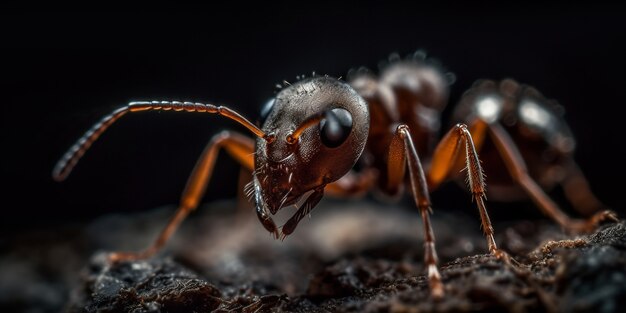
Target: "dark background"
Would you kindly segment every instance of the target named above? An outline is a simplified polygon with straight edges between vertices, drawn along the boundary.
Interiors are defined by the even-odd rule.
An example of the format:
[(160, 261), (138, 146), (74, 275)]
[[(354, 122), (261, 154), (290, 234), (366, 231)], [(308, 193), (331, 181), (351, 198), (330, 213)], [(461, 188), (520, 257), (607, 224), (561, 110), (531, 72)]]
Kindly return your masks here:
[[(451, 104), (478, 78), (500, 79), (510, 77), (535, 86), (548, 97), (556, 99), (567, 109), (566, 118), (578, 139), (577, 159), (600, 199), (623, 213), (624, 158), (622, 116), (625, 103), (626, 50), (622, 47), (626, 34), (622, 7), (596, 4), (534, 6), (518, 3), (509, 7), (454, 5), (416, 5), (392, 4), (385, 7), (312, 2), (303, 4), (291, 3), (273, 7), (253, 8), (235, 3), (237, 10), (204, 12), (118, 13), (4, 13), (1, 22), (3, 60), (1, 73), (2, 103), (2, 229), (6, 230), (59, 225), (62, 221), (82, 222), (110, 212), (140, 211), (177, 202), (191, 168), (210, 137), (223, 128), (245, 131), (231, 121), (204, 114), (176, 113), (151, 113), (128, 115), (111, 128), (89, 151), (66, 182), (56, 184), (49, 176), (56, 161), (85, 130), (113, 109), (132, 100), (187, 100), (226, 104), (255, 121), (260, 105), (273, 94), (275, 83), (312, 72), (344, 77), (350, 68), (363, 65), (376, 69), (377, 63), (396, 50), (403, 56), (423, 47), (458, 76), (451, 93)], [(238, 173), (234, 161), (221, 157), (205, 201), (234, 197)], [(435, 206), (475, 211), (466, 193), (453, 183), (434, 193)], [(499, 220), (538, 214), (529, 203), (513, 206), (493, 204), (492, 214)]]

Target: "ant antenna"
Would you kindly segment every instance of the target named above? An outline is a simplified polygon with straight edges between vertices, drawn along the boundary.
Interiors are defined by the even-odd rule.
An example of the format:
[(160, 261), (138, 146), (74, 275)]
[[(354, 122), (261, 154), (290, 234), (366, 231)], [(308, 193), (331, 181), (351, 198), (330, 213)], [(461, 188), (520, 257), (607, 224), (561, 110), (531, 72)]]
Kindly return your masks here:
[(57, 163), (53, 170), (52, 177), (57, 181), (61, 181), (65, 180), (80, 159), (91, 146), (102, 134), (107, 129), (116, 121), (127, 113), (131, 112), (146, 111), (150, 110), (179, 111), (218, 114), (238, 122), (249, 130), (255, 135), (271, 142), (275, 139), (273, 134), (267, 134), (245, 118), (235, 111), (227, 107), (193, 102), (165, 101), (140, 101), (138, 102), (131, 102), (127, 105), (117, 109), (92, 126), (64, 155)]

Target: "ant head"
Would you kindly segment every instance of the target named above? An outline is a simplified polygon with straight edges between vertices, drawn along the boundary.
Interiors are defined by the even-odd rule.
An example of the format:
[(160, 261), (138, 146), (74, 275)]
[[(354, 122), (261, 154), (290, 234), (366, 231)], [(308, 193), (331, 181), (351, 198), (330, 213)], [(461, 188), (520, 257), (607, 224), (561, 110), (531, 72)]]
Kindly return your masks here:
[[(322, 193), (325, 185), (339, 179), (351, 169), (363, 151), (369, 131), (369, 113), (366, 103), (348, 84), (333, 78), (325, 77), (313, 77), (293, 84), (282, 90), (263, 109), (265, 119), (261, 128), (269, 136), (256, 141), (255, 168), (253, 181), (257, 210), (268, 211), (274, 214), (283, 207), (298, 202), (302, 196), (311, 191)], [(321, 195), (315, 197), (318, 202)]]
[(442, 112), (448, 102), (449, 86), (453, 79), (452, 73), (445, 73), (437, 63), (428, 60), (410, 59), (394, 62), (388, 65), (381, 73), (381, 81), (390, 86), (393, 90), (396, 96), (398, 102), (405, 102), (409, 105), (419, 104), (425, 107)]

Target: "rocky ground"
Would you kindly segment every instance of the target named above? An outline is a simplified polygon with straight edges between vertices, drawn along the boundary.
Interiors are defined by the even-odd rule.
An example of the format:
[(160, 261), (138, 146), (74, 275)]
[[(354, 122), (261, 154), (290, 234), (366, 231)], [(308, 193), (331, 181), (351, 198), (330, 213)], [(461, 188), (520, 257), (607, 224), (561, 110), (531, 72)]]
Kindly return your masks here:
[[(488, 310), (520, 312), (532, 311), (601, 312), (618, 312), (626, 309), (626, 222), (604, 225), (596, 233), (585, 236), (567, 236), (550, 222), (523, 221), (507, 225), (496, 225), (497, 242), (516, 259), (517, 266), (506, 265), (486, 253), (486, 245), (479, 229), (479, 221), (462, 214), (438, 212), (432, 217), (447, 295), (439, 302), (431, 298), (424, 274), (421, 223), (419, 215), (410, 209), (367, 201), (324, 201), (314, 210), (312, 219), (303, 221), (294, 234), (283, 242), (272, 239), (249, 210), (233, 210), (234, 202), (212, 203), (191, 215), (161, 255), (149, 260), (111, 264), (106, 259), (107, 251), (140, 249), (148, 244), (165, 224), (174, 208), (168, 207), (136, 215), (113, 215), (101, 218), (87, 226), (65, 227), (63, 231), (44, 230), (25, 234), (4, 241), (0, 259), (0, 310), (32, 312), (195, 312), (380, 312), (465, 311)], [(292, 212), (285, 212), (278, 220), (283, 220)]]

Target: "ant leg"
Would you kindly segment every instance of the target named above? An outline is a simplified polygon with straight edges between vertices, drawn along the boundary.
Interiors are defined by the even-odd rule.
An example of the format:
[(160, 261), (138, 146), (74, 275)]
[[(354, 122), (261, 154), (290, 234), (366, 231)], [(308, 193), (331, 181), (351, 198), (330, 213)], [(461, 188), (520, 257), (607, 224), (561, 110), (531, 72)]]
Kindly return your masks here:
[(564, 190), (566, 197), (576, 210), (585, 216), (589, 216), (593, 213), (599, 211), (600, 208), (606, 207), (602, 202), (595, 197), (586, 178), (574, 160), (569, 160), (566, 164), (565, 171), (566, 169), (566, 174), (561, 184)]
[(499, 124), (491, 124), (489, 127), (489, 132), (510, 173), (514, 180), (521, 185), (523, 189), (527, 192), (543, 213), (553, 219), (562, 227), (568, 231), (573, 232), (589, 232), (595, 229), (598, 224), (605, 220), (609, 220), (618, 221), (616, 214), (612, 211), (606, 210), (595, 214), (591, 217), (585, 220), (572, 219), (563, 212), (558, 207), (541, 188), (529, 175), (523, 159), (509, 135), (506, 132)]
[[(435, 188), (449, 176), (452, 169), (456, 168), (460, 150), (463, 144), (465, 147), (465, 167), (467, 170), (467, 181), (471, 192), (477, 204), (481, 219), (482, 228), (485, 235), (490, 253), (509, 264), (510, 258), (507, 253), (499, 249), (496, 244), (494, 238), (494, 231), (484, 202), (485, 198), (485, 188), (484, 174), (473, 142), (472, 135), (464, 124), (458, 124), (445, 135), (436, 148), (431, 162), (431, 166), (428, 172), (428, 180), (430, 188)], [(478, 127), (474, 127), (476, 131), (475, 137), (482, 142), (486, 128)]]
[(152, 256), (160, 250), (190, 212), (196, 209), (201, 199), (205, 192), (215, 164), (220, 148), (224, 148), (231, 156), (247, 169), (253, 171), (253, 158), (254, 144), (253, 140), (242, 135), (231, 132), (225, 131), (215, 136), (214, 136), (205, 149), (195, 166), (189, 178), (178, 208), (175, 214), (151, 246), (140, 252), (114, 252), (109, 257), (110, 261), (132, 260), (148, 258)]
[(425, 247), (425, 263), (427, 267), (429, 283), (433, 297), (439, 299), (443, 297), (444, 293), (444, 289), (440, 274), (437, 268), (438, 259), (435, 247), (435, 239), (430, 220), (429, 214), (432, 210), (425, 177), (422, 165), (412, 140), (408, 125), (403, 124), (398, 126), (390, 145), (388, 153), (388, 181), (391, 183), (401, 184), (405, 175), (406, 164), (408, 164), (410, 177), (412, 194), (417, 207), (420, 211), (424, 226), (425, 238), (424, 249)]

